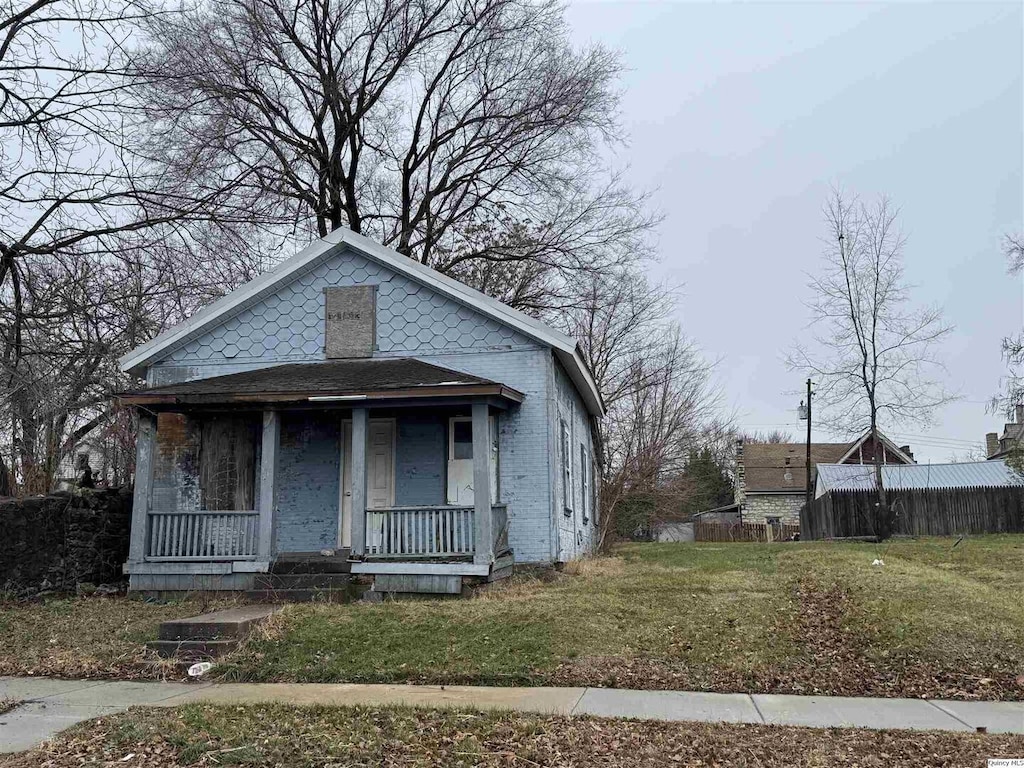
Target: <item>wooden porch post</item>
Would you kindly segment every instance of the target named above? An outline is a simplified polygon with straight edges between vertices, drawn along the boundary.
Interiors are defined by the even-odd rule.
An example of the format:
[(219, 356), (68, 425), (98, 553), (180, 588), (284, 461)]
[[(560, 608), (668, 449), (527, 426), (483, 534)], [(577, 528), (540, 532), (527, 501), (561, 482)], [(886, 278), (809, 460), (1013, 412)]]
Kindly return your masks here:
[(351, 480), (352, 484), (351, 525), (351, 554), (358, 557), (365, 553), (366, 536), (365, 532), (367, 501), (367, 461), (369, 433), (368, 424), (368, 409), (357, 407), (352, 409), (352, 435)]
[(493, 561), (493, 540), (490, 483), (490, 462), (491, 444), (489, 432), (489, 406), (482, 402), (472, 404), (472, 435), (475, 545), (474, 563), (489, 564)]
[(259, 516), (258, 561), (270, 563), (272, 556), (274, 515), (276, 511), (277, 495), (276, 483), (280, 429), (280, 416), (278, 411), (266, 409), (263, 413), (262, 444), (260, 471), (260, 495), (258, 504)]
[(141, 563), (145, 560), (146, 546), (147, 526), (153, 480), (157, 419), (155, 414), (139, 410), (138, 415), (138, 426), (136, 442), (136, 462), (130, 537), (129, 563)]

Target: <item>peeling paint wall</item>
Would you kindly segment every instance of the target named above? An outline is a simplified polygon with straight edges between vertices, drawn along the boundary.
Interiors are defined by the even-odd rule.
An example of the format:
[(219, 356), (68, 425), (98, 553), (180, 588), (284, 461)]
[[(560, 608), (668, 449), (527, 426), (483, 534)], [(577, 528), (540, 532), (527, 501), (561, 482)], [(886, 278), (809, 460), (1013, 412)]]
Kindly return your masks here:
[(278, 454), (278, 503), (275, 524), (275, 545), (277, 551), (316, 551), (335, 548), (338, 542), (340, 471), (340, 419), (335, 412), (284, 412), (281, 417), (280, 446)]
[(398, 415), (397, 419), (395, 504), (399, 506), (414, 506), (444, 504), (446, 500), (447, 414), (442, 413), (411, 410)]
[(201, 426), (198, 420), (182, 414), (172, 413), (160, 413), (157, 420), (156, 447), (153, 476), (152, 509), (156, 511), (192, 511), (201, 509), (201, 495), (199, 481)]

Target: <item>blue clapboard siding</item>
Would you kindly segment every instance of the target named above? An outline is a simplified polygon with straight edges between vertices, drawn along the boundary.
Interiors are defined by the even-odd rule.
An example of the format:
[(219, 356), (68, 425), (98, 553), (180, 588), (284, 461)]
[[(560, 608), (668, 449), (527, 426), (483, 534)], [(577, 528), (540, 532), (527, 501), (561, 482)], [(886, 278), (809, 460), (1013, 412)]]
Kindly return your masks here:
[(429, 412), (410, 412), (399, 416), (397, 422), (396, 467), (395, 501), (398, 506), (413, 506), (439, 504), (445, 503), (446, 468), (446, 420), (443, 415)]
[(316, 551), (337, 546), (340, 469), (340, 420), (334, 413), (282, 413), (278, 473), (278, 505), (275, 526), (276, 551)]

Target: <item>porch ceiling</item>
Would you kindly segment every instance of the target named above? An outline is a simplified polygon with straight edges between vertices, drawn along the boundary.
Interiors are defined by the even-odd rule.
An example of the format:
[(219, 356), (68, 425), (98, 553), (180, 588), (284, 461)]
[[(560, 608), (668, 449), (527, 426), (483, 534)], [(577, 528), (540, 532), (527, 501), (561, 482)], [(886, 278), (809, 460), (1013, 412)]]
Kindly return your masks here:
[(250, 402), (290, 402), (369, 401), (477, 396), (498, 397), (514, 403), (522, 402), (524, 394), (503, 384), (409, 358), (385, 358), (381, 359), (358, 359), (278, 365), (251, 371), (121, 393), (119, 397), (126, 403), (138, 405), (235, 403)]

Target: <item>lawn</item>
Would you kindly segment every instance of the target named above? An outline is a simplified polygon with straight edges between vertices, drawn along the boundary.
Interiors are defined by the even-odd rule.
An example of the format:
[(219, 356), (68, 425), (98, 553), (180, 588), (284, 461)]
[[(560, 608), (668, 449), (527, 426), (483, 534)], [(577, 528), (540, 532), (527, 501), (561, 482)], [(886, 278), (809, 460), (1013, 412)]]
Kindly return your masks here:
[(42, 675), (73, 678), (101, 677), (138, 678), (159, 677), (174, 671), (168, 664), (158, 661), (145, 651), (145, 642), (156, 638), (159, 623), (168, 619), (185, 617), (227, 606), (232, 601), (221, 599), (214, 601), (190, 599), (160, 604), (115, 597), (80, 597), (76, 598), (51, 598), (41, 602), (0, 602), (0, 675)]
[(343, 765), (436, 766), (703, 766), (781, 768), (907, 766), (922, 768), (983, 765), (986, 758), (1010, 758), (1024, 754), (1024, 736), (846, 729), (823, 730), (770, 726), (652, 722), (401, 708), (188, 705), (177, 709), (138, 709), (74, 727), (40, 749), (0, 759), (0, 766), (15, 768), (43, 765), (53, 768), (70, 768), (86, 764), (165, 768), (186, 765), (287, 766), (294, 768)]
[[(277, 618), (270, 630), (221, 667), (225, 678), (239, 680), (591, 685), (643, 688), (1000, 699), (1024, 699), (1024, 536), (990, 536), (965, 539), (898, 540), (884, 545), (820, 543), (788, 544), (632, 544), (621, 547), (614, 556), (582, 562), (575, 571), (549, 580), (521, 577), (469, 601), (292, 606)], [(870, 565), (877, 556), (886, 563), (880, 567)]]
[[(294, 605), (277, 615), (267, 627), (216, 668), (224, 680), (323, 682), (402, 682), (608, 686), (636, 688), (1024, 700), (1024, 536), (987, 536), (965, 539), (898, 540), (884, 545), (820, 543), (772, 544), (629, 544), (610, 555), (575, 564), (564, 573), (521, 574), (469, 600)], [(195, 604), (151, 605), (125, 600), (82, 599), (0, 608), (0, 635), (13, 638), (0, 649), (0, 674), (153, 676), (167, 670), (143, 658), (140, 644), (153, 635), (158, 621), (195, 612)], [(881, 568), (870, 565), (877, 556), (885, 561)]]

